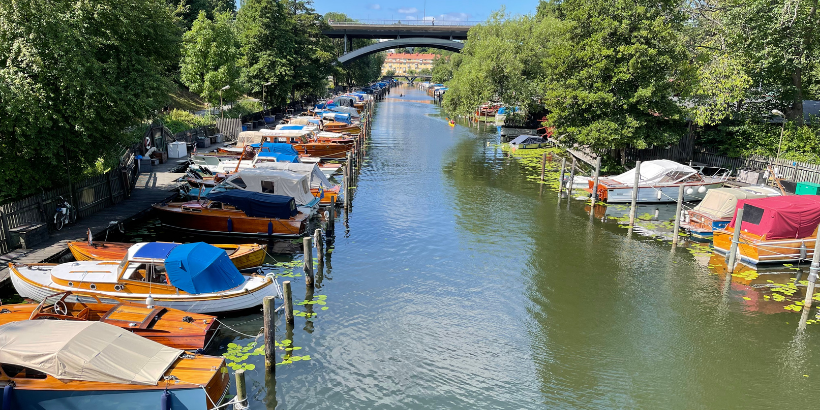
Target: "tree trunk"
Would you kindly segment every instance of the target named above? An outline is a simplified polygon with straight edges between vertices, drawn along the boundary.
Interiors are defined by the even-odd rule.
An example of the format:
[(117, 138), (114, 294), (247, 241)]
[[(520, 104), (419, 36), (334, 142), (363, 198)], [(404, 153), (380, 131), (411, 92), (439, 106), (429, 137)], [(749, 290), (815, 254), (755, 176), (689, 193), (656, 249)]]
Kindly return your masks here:
[(792, 75), (792, 80), (795, 90), (794, 99), (790, 113), (793, 120), (799, 125), (803, 125), (804, 116), (803, 113), (803, 98), (802, 71), (802, 67), (796, 67)]

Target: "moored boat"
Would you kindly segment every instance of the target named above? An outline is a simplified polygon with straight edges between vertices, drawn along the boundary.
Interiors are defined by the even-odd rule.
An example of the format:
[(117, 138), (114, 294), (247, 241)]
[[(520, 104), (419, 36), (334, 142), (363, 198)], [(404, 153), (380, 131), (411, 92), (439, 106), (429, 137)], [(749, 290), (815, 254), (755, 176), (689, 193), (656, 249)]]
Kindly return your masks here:
[(0, 382), (4, 387), (4, 408), (27, 410), (42, 409), (87, 409), (104, 410), (127, 409), (140, 410), (157, 409), (164, 401), (173, 409), (216, 409), (228, 391), (230, 378), (223, 358), (192, 354), (157, 343), (108, 324), (97, 322), (36, 320), (8, 323), (0, 327)]
[(309, 180), (311, 193), (316, 197), (320, 199), (319, 203), (322, 205), (329, 205), (333, 203), (340, 204), (341, 202), (339, 197), (341, 185), (331, 183), (317, 164), (295, 163), (271, 163), (258, 166), (261, 169), (279, 170), (291, 172), (306, 176)]
[(699, 239), (711, 239), (715, 231), (724, 228), (732, 220), (738, 200), (760, 198), (770, 196), (779, 196), (779, 192), (767, 187), (745, 187), (741, 188), (717, 188), (708, 190), (702, 201), (694, 208), (685, 212), (685, 220), (680, 226), (692, 236)]
[[(714, 176), (707, 176), (703, 175), (693, 168), (673, 161), (665, 160), (654, 160), (641, 163), (637, 202), (648, 203), (674, 202), (677, 200), (679, 187), (684, 186), (684, 202), (701, 200), (709, 189), (718, 188), (722, 186), (728, 175)], [(635, 182), (635, 168), (622, 174), (615, 176), (599, 178), (597, 197), (601, 201), (609, 203), (630, 203)], [(594, 182), (591, 178), (588, 182), (587, 192), (592, 193)]]
[(530, 135), (520, 135), (509, 142), (512, 151), (520, 149), (533, 149), (545, 147), (547, 145), (547, 141), (545, 139), (538, 136)]
[[(148, 243), (138, 243), (98, 242), (77, 241), (66, 243), (69, 249), (76, 260), (80, 261), (103, 260), (120, 260), (126, 256), (130, 248), (143, 246)], [(254, 244), (212, 244), (213, 246), (224, 250), (236, 267), (241, 270), (257, 267), (264, 263), (267, 245)]]
[(4, 313), (0, 315), (0, 325), (23, 320), (52, 320), (99, 321), (116, 326), (172, 348), (195, 350), (205, 347), (217, 331), (219, 326), (215, 316), (187, 312), (160, 306), (148, 307), (143, 304), (128, 302), (112, 296), (101, 298), (93, 294), (67, 291), (48, 296), (39, 304), (28, 303), (3, 305)]
[(277, 288), (271, 277), (255, 274), (243, 275), (235, 267), (223, 250), (200, 242), (187, 244), (149, 243), (138, 249), (129, 249), (127, 256), (120, 261), (82, 261), (59, 264), (9, 264), (10, 275), (15, 288), (21, 296), (40, 301), (55, 293), (74, 291), (93, 294), (102, 298), (110, 296), (136, 303), (161, 306), (197, 313), (226, 312), (247, 309), (260, 305), (263, 297), (278, 295)]
[[(719, 252), (726, 253), (730, 250), (734, 228), (737, 223), (741, 223), (740, 241), (738, 248), (738, 260), (751, 264), (792, 262), (812, 258), (817, 236), (817, 229), (820, 222), (820, 195), (800, 195), (738, 200), (732, 221), (724, 228), (714, 232), (714, 247)], [(737, 211), (743, 208), (742, 221), (737, 221)]]

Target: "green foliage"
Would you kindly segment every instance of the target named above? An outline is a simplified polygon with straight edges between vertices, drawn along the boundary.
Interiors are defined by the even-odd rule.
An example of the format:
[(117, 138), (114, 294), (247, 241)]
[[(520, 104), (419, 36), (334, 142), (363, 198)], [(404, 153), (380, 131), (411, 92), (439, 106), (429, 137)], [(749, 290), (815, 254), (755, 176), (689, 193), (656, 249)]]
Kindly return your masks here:
[(245, 100), (233, 105), (230, 109), (229, 109), (224, 112), (224, 116), (227, 118), (239, 118), (245, 115), (262, 111), (263, 108), (261, 102), (250, 100)]
[(237, 25), (241, 46), (241, 64), (243, 71), (242, 81), (251, 92), (261, 91), (263, 84), (272, 83), (266, 89), (266, 100), (274, 105), (281, 105), (287, 102), (287, 98), (293, 83), (293, 67), (289, 65), (289, 59), (294, 41), (285, 3), (271, 0), (247, 0), (237, 13)]
[(462, 61), (462, 54), (454, 54), (449, 59), (447, 58), (438, 57), (433, 60), (432, 77), (431, 81), (434, 83), (440, 83), (442, 84), (449, 81), (453, 78), (453, 74), (459, 67)]
[(174, 109), (168, 113), (160, 116), (163, 123), (172, 133), (176, 133), (203, 126), (211, 125), (214, 124), (214, 119), (209, 116), (197, 116), (187, 111)]
[(0, 148), (5, 154), (0, 165), (0, 200), (26, 195), (58, 184), (65, 185), (68, 179), (67, 167), (75, 180), (85, 169), (96, 168), (101, 158), (106, 160), (117, 155), (128, 137), (123, 130), (140, 123), (165, 104), (171, 85), (171, 74), (179, 60), (180, 33), (172, 10), (164, 0), (7, 0), (0, 3)]
[(206, 18), (213, 20), (216, 14), (220, 12), (235, 12), (236, 6), (234, 0), (183, 0), (179, 3), (182, 21), (186, 29), (192, 27), (193, 23), (202, 12), (206, 13)]
[(227, 85), (231, 88), (221, 92), (222, 101), (233, 101), (241, 94), (240, 71), (238, 64), (239, 54), (239, 41), (235, 31), (231, 12), (216, 13), (213, 21), (207, 18), (205, 11), (201, 11), (198, 18), (194, 21), (191, 30), (185, 33), (183, 37), (182, 59), (180, 68), (181, 80), (191, 91), (198, 94), (205, 100), (217, 106), (220, 101), (220, 90)]
[[(375, 81), (381, 77), (381, 68), (385, 59), (385, 53), (375, 53), (344, 64), (338, 64), (333, 67), (331, 74), (333, 77), (335, 86), (362, 86)], [(338, 58), (344, 54), (344, 39), (328, 39), (333, 49), (333, 57)], [(324, 15), (325, 21), (351, 22), (356, 20), (351, 19), (342, 13), (330, 12)], [(361, 39), (352, 39), (353, 50), (374, 44), (377, 40)]]

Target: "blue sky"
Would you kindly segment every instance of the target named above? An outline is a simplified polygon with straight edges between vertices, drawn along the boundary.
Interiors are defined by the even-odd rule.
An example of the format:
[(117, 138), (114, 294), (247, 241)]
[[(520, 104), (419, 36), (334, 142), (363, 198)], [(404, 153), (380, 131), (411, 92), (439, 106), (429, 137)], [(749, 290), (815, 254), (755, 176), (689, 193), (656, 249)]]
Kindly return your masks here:
[(516, 0), (512, 1), (484, 0), (447, 0), (443, 1), (427, 0), (393, 0), (389, 1), (369, 0), (314, 0), (314, 8), (321, 14), (332, 11), (345, 13), (352, 18), (360, 20), (370, 19), (395, 20), (404, 20), (421, 19), (425, 14), (428, 20), (434, 16), (436, 21), (449, 20), (456, 20), (485, 21), (491, 13), (505, 6), (508, 13), (513, 14), (534, 14), (539, 0)]

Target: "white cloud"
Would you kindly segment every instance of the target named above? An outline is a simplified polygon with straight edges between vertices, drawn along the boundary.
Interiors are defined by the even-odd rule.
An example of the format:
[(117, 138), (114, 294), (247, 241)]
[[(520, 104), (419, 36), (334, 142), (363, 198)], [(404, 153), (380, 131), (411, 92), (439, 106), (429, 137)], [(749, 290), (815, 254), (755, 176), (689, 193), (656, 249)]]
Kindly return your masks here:
[(406, 18), (404, 19), (409, 20), (417, 20), (417, 17), (415, 16), (408, 15), (404, 17)]
[(443, 14), (436, 16), (436, 21), (469, 21), (471, 15), (467, 13), (455, 12)]
[(417, 13), (419, 10), (416, 8), (412, 7), (410, 8), (402, 8), (398, 9), (398, 12), (402, 14), (408, 14)]
[(367, 7), (368, 9), (375, 10), (379, 10), (381, 8), (380, 4), (368, 4)]

